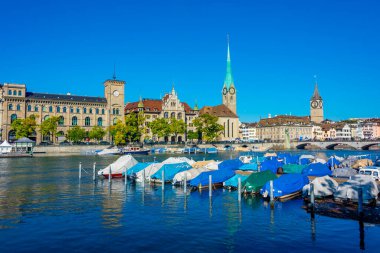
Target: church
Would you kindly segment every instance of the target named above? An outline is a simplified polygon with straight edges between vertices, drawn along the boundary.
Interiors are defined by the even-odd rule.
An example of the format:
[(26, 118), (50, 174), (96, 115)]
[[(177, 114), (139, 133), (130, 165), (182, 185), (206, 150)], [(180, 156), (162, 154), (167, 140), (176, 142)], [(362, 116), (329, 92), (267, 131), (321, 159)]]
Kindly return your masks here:
[(229, 42), (228, 40), (227, 46), (227, 68), (226, 75), (222, 90), (222, 104), (215, 106), (205, 106), (200, 110), (199, 114), (209, 114), (218, 117), (218, 123), (222, 125), (224, 129), (218, 139), (220, 141), (229, 141), (234, 140), (239, 137), (239, 119), (237, 115), (237, 101), (236, 90), (232, 74)]

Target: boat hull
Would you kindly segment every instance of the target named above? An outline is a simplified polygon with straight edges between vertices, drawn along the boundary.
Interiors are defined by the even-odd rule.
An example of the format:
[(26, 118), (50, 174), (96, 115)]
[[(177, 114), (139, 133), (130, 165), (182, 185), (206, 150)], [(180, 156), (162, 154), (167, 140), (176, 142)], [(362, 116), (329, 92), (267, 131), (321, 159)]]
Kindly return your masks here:
[(150, 151), (151, 150), (142, 150), (140, 151), (124, 151), (123, 154), (128, 155), (148, 155)]
[[(113, 176), (110, 178), (114, 179), (112, 178), (124, 178), (124, 177), (122, 173), (116, 173), (114, 174), (110, 174)], [(103, 174), (102, 176), (107, 179), (109, 178), (109, 174)]]

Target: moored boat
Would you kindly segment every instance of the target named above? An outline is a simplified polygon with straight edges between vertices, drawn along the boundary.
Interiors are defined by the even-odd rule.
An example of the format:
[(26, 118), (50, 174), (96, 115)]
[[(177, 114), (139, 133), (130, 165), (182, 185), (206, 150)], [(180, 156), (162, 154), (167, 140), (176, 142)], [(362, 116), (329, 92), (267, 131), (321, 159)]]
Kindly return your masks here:
[(262, 172), (252, 173), (247, 179), (242, 182), (242, 191), (246, 193), (251, 193), (256, 194), (260, 192), (260, 190), (268, 181), (277, 179), (277, 176), (272, 171), (268, 170)]
[(124, 147), (122, 150), (123, 154), (138, 155), (148, 155), (150, 151), (151, 150), (139, 147)]
[(111, 147), (104, 149), (96, 152), (97, 155), (118, 155), (122, 154), (120, 149), (117, 147)]
[[(278, 178), (273, 181), (273, 194), (274, 198), (281, 200), (287, 200), (301, 195), (302, 188), (309, 183), (309, 179), (306, 175), (298, 174), (284, 174)], [(267, 182), (263, 187), (260, 192), (264, 198), (268, 198), (270, 195), (270, 182)]]
[(137, 160), (130, 155), (123, 155), (114, 162), (103, 169), (98, 171), (98, 175), (103, 177), (105, 178), (109, 178), (110, 173), (112, 178), (122, 178), (123, 176), (123, 172), (124, 172), (130, 168), (138, 163)]

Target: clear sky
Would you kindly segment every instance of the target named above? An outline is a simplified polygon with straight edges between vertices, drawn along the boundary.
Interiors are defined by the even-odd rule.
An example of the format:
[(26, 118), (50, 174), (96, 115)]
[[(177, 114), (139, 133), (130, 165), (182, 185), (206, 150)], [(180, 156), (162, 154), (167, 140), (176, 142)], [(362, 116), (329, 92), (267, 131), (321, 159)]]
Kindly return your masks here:
[(70, 93), (80, 95), (103, 96), (102, 81), (112, 77), (115, 62), (117, 78), (126, 81), (126, 101), (136, 101), (141, 96), (147, 98), (158, 98), (168, 92), (174, 84), (181, 100), (193, 105), (197, 99), (199, 106), (221, 104), (221, 93), (226, 67), (226, 34), (230, 33), (232, 70), (238, 97), (238, 113), (242, 121), (254, 121), (271, 114), (309, 115), (309, 102), (314, 86), (313, 75), (317, 75), (320, 92), (325, 101), (325, 117), (336, 120), (351, 117), (380, 117), (379, 95), (380, 87), (380, 2), (361, 0), (280, 0), (250, 1), (232, 0), (122, 1), (77, 0), (53, 1), (13, 1), (0, 0), (0, 82), (25, 83), (29, 91), (54, 93)]

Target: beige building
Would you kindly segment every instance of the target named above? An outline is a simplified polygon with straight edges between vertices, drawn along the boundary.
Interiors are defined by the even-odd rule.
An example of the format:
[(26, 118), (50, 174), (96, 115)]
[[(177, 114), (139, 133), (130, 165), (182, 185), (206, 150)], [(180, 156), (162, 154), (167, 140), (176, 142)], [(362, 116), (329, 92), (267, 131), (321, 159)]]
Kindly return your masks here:
[[(100, 126), (105, 129), (109, 126), (115, 123), (119, 119), (123, 120), (124, 96), (124, 91), (125, 81), (113, 79), (104, 81), (104, 97), (100, 97), (80, 96), (68, 94), (53, 94), (29, 92), (25, 84), (9, 84), (7, 83), (0, 85), (0, 113), (1, 139), (11, 142), (15, 141), (15, 133), (11, 128), (11, 123), (17, 119), (23, 119), (31, 115), (37, 115), (37, 125), (52, 116), (56, 116), (60, 117), (57, 131), (59, 132), (58, 137), (54, 140), (50, 140), (50, 136), (42, 136), (38, 130), (28, 137), (38, 143), (42, 141), (50, 141), (57, 142), (63, 140), (65, 135), (70, 128), (74, 126), (78, 126), (83, 127), (86, 131), (90, 131), (93, 126)], [(110, 140), (109, 134), (106, 135), (105, 140)]]
[(286, 140), (288, 134), (290, 140), (299, 140), (312, 139), (313, 135), (313, 127), (311, 124), (310, 117), (307, 116), (303, 117), (283, 115), (281, 115), (271, 118), (262, 119), (258, 122), (257, 127), (257, 135), (259, 140), (276, 141), (282, 142)]
[[(125, 116), (134, 113), (143, 112), (145, 117), (145, 133), (141, 139), (150, 139), (154, 141), (158, 141), (158, 137), (153, 135), (151, 130), (148, 124), (158, 118), (167, 118), (165, 119), (175, 118), (179, 120), (182, 120), (186, 123), (187, 131), (197, 131), (193, 125), (193, 120), (198, 116), (199, 112), (196, 105), (193, 110), (187, 103), (181, 102), (178, 97), (177, 93), (173, 87), (171, 92), (166, 94), (162, 99), (140, 99), (140, 101), (132, 102), (126, 104), (125, 109)], [(177, 138), (173, 135), (165, 138), (164, 141), (179, 142), (187, 140), (186, 133), (177, 136)]]

